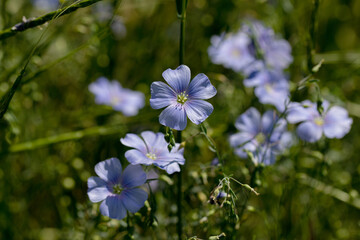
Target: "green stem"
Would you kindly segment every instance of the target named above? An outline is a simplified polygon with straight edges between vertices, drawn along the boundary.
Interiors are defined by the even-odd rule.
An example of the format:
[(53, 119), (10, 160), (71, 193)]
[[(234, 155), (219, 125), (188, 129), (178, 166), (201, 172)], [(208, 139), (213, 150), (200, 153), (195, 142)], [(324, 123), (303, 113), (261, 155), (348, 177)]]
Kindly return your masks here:
[[(180, 172), (176, 175), (178, 175), (177, 187), (178, 191), (177, 202), (177, 214), (178, 220), (177, 224), (178, 238), (179, 240), (182, 239), (182, 201), (183, 197), (182, 190), (182, 170), (180, 165)], [(177, 143), (181, 143), (182, 141), (182, 132), (180, 131), (177, 132), (176, 141)]]
[(39, 17), (22, 22), (17, 24), (12, 27), (0, 31), (0, 40), (2, 40), (11, 37), (15, 35), (19, 32), (22, 32), (28, 29), (33, 28), (34, 28), (54, 19), (68, 14), (73, 12), (77, 10), (77, 9), (84, 8), (93, 4), (102, 0), (84, 0), (79, 2), (63, 8), (51, 12)]
[[(181, 8), (180, 23), (180, 32), (179, 53), (179, 65), (183, 64), (184, 62), (185, 48), (185, 36), (186, 14), (186, 1), (188, 0), (181, 0), (182, 10)], [(180, 168), (180, 172), (178, 174), (177, 189), (178, 187), (177, 208), (177, 214), (178, 220), (177, 224), (178, 238), (180, 240), (182, 239), (183, 226), (182, 219), (182, 201), (183, 197), (182, 188), (182, 172)], [(182, 133), (183, 132), (179, 131), (177, 133), (176, 140), (177, 144), (182, 142)]]
[(183, 4), (183, 10), (184, 8), (180, 21), (181, 19), (180, 26), (180, 35), (179, 52), (179, 63), (180, 65), (184, 63), (185, 49), (185, 35), (186, 17), (186, 12), (184, 2), (185, 4), (185, 0), (182, 0)]
[(316, 23), (316, 19), (319, 6), (319, 0), (313, 0), (313, 9), (311, 13), (310, 25), (309, 30), (309, 34), (307, 48), (307, 65), (309, 73), (312, 73), (312, 69), (314, 65), (313, 55), (315, 54), (315, 37)]
[(87, 136), (98, 135), (109, 135), (123, 133), (127, 130), (121, 125), (115, 125), (113, 126), (99, 126), (93, 127), (78, 131), (60, 134), (59, 135), (42, 138), (27, 142), (11, 145), (7, 151), (10, 152), (19, 152), (24, 151), (31, 150), (47, 146), (49, 145), (66, 141), (80, 139)]

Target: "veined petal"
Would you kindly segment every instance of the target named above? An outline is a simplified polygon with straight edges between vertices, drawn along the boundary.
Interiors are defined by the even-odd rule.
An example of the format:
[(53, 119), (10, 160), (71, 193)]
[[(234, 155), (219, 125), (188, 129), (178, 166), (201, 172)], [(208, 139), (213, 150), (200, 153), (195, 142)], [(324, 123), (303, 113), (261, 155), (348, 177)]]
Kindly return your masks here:
[(180, 165), (184, 165), (185, 161), (185, 160), (184, 156), (180, 153), (168, 153), (167, 155), (159, 156), (159, 158), (155, 160), (154, 164), (157, 166), (162, 167), (166, 166), (173, 162), (176, 162), (180, 164)]
[(190, 98), (195, 99), (207, 99), (211, 98), (216, 95), (217, 91), (213, 85), (211, 83), (209, 79), (205, 74), (201, 73), (200, 73), (191, 81), (188, 90), (188, 94)]
[(319, 140), (321, 138), (322, 134), (322, 127), (317, 125), (314, 123), (310, 121), (307, 121), (302, 123), (297, 127), (297, 131), (296, 131), (299, 137), (303, 140), (309, 142), (315, 142)]
[(304, 121), (311, 120), (312, 118), (312, 112), (311, 107), (309, 108), (305, 108), (304, 109), (303, 104), (296, 102), (291, 102), (288, 107), (286, 119), (292, 124), (297, 123)]
[(175, 172), (180, 172), (181, 170), (179, 164), (176, 162), (174, 162), (164, 167), (164, 170), (169, 174), (173, 174)]
[(95, 171), (98, 176), (102, 179), (108, 182), (113, 183), (117, 183), (121, 176), (122, 168), (120, 161), (116, 158), (111, 158), (100, 162), (95, 165)]
[(126, 210), (122, 202), (122, 201), (118, 195), (111, 195), (113, 196), (109, 196), (101, 203), (100, 207), (100, 211), (102, 215), (107, 216), (113, 219), (117, 219), (120, 220), (126, 217)]
[(187, 124), (187, 116), (184, 108), (181, 104), (177, 103), (179, 104), (173, 104), (169, 106), (165, 109), (162, 112), (159, 117), (159, 122), (163, 125), (178, 130), (184, 130)]
[(229, 139), (231, 147), (238, 147), (243, 144), (250, 141), (254, 140), (255, 136), (246, 132), (241, 132), (231, 135)]
[(274, 124), (277, 119), (277, 116), (275, 111), (273, 111), (269, 110), (264, 113), (261, 119), (262, 125), (262, 132), (266, 133), (266, 134), (271, 132), (272, 129), (275, 128)]
[(148, 194), (143, 190), (139, 188), (134, 188), (132, 189), (127, 189), (122, 192), (120, 196), (123, 204), (127, 210), (133, 213), (134, 213), (140, 210), (144, 205), (144, 204), (148, 197)]
[(156, 140), (157, 136), (158, 135), (151, 131), (145, 131), (141, 133), (141, 137), (142, 137), (148, 147), (154, 146), (153, 145)]
[(155, 133), (150, 131), (145, 131), (141, 133), (141, 135), (144, 140), (146, 144), (149, 148), (149, 150), (154, 149), (161, 148), (165, 147), (166, 149), (168, 144), (167, 144), (164, 138), (164, 134), (160, 132), (159, 133)]
[(246, 112), (239, 116), (237, 120), (236, 121), (235, 125), (238, 130), (245, 132), (247, 132), (255, 136), (257, 134), (260, 132), (261, 124), (261, 116), (257, 109), (250, 107)]
[(153, 164), (153, 160), (152, 160), (145, 155), (144, 153), (139, 151), (135, 149), (132, 149), (125, 152), (125, 157), (128, 161), (130, 163), (133, 165), (143, 164), (145, 165), (149, 165)]
[(272, 136), (270, 138), (276, 137), (273, 135), (281, 135), (285, 130), (287, 126), (286, 121), (283, 119), (278, 119), (278, 117), (275, 111), (273, 111), (269, 110), (264, 113), (261, 120), (262, 120), (262, 132), (267, 135), (271, 133), (269, 132), (272, 132)]
[(88, 178), (87, 185), (89, 189), (97, 187), (101, 187), (107, 185), (107, 182), (104, 180), (98, 177), (95, 177), (93, 176)]
[(111, 193), (107, 187), (107, 183), (103, 180), (97, 177), (90, 177), (88, 180), (88, 188), (89, 188), (87, 192), (89, 198), (91, 202), (95, 202), (94, 203), (102, 201), (108, 196), (111, 194)]
[(180, 149), (180, 145), (179, 143), (175, 143), (175, 147), (172, 148), (171, 153), (178, 153), (182, 155), (184, 154), (184, 147), (181, 147)]
[(162, 82), (156, 81), (158, 82), (153, 82), (151, 85), (151, 95), (150, 104), (153, 109), (158, 109), (163, 108), (170, 105), (174, 102), (176, 102), (177, 96), (176, 98), (176, 93), (166, 84)]
[(188, 117), (193, 123), (198, 124), (202, 123), (205, 119), (209, 117), (209, 116), (213, 111), (213, 106), (209, 103), (205, 101), (201, 100), (188, 100), (184, 105), (185, 110)]
[(126, 167), (123, 173), (121, 181), (121, 186), (124, 188), (131, 188), (139, 186), (145, 183), (147, 178), (145, 173), (142, 168), (141, 165), (130, 165)]
[(145, 143), (138, 135), (130, 133), (129, 133), (125, 135), (125, 138), (120, 139), (121, 143), (126, 146), (137, 149), (138, 150), (146, 154), (147, 150)]
[(188, 86), (190, 81), (191, 75), (190, 68), (185, 65), (180, 65), (179, 67), (174, 70), (170, 69), (165, 70), (162, 74), (163, 77), (170, 86), (174, 89), (176, 93), (180, 93), (185, 91), (186, 90)]

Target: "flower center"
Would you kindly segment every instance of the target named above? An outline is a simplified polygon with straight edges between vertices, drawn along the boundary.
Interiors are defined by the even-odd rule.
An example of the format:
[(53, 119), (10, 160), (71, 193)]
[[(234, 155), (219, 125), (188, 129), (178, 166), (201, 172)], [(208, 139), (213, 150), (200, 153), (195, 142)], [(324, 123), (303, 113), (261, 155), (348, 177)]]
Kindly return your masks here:
[(177, 96), (177, 102), (183, 104), (188, 100), (188, 93), (187, 95), (185, 91), (183, 92), (178, 95)]
[(156, 155), (153, 153), (150, 152), (146, 154), (146, 157), (151, 158), (149, 159), (156, 160), (157, 159)]
[(116, 194), (120, 194), (121, 193), (123, 189), (120, 184), (115, 184), (113, 187), (113, 193)]
[(272, 84), (266, 84), (265, 87), (266, 92), (271, 93), (273, 90), (272, 86), (270, 85)]
[(314, 120), (315, 124), (319, 126), (322, 126), (324, 124), (324, 120), (320, 117), (316, 117)]
[(255, 140), (260, 144), (264, 143), (266, 139), (266, 136), (262, 133), (260, 133), (255, 136)]
[(241, 51), (238, 49), (234, 49), (234, 51), (233, 49), (231, 53), (233, 57), (240, 57), (241, 55)]
[(121, 100), (122, 99), (117, 96), (112, 96), (110, 100), (110, 101), (112, 105), (117, 105)]

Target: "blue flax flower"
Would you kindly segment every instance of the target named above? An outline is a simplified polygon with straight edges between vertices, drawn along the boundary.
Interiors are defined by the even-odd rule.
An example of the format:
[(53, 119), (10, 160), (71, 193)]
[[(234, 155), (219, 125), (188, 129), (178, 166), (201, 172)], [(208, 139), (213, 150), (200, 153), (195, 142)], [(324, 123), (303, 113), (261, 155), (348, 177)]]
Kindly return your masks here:
[(95, 172), (100, 177), (90, 177), (87, 182), (88, 186), (88, 194), (90, 201), (94, 202), (94, 203), (103, 201), (100, 206), (100, 211), (102, 215), (115, 219), (123, 219), (126, 215), (128, 211), (134, 213), (140, 210), (143, 206), (149, 195), (143, 190), (139, 188), (137, 188), (146, 182), (146, 174), (140, 165), (129, 165), (122, 173), (122, 167), (120, 161), (116, 158), (110, 158), (95, 165)]
[(260, 21), (250, 21), (242, 26), (236, 33), (223, 34), (219, 36), (213, 36), (211, 39), (211, 45), (208, 49), (208, 53), (213, 63), (217, 64), (221, 64), (225, 67), (244, 74), (245, 76), (249, 76), (252, 72), (267, 69), (274, 69), (281, 71), (289, 66), (293, 59), (291, 52), (291, 46), (287, 41), (276, 36), (273, 30), (264, 26)]
[(213, 111), (213, 106), (209, 103), (202, 100), (211, 98), (216, 95), (217, 91), (205, 74), (202, 73), (198, 74), (190, 83), (191, 75), (190, 69), (186, 65), (182, 65), (174, 70), (170, 69), (165, 70), (162, 75), (168, 84), (159, 81), (151, 83), (151, 95), (150, 104), (153, 109), (160, 109), (166, 107), (159, 116), (159, 120), (162, 125), (178, 130), (184, 130), (187, 124), (187, 116), (194, 124), (199, 124), (205, 120)]
[(109, 80), (104, 77), (99, 77), (97, 81), (89, 85), (89, 89), (95, 96), (95, 102), (98, 104), (102, 104), (107, 105), (113, 107), (113, 109), (117, 111), (121, 111), (125, 116), (132, 116), (137, 115), (138, 111), (144, 106), (145, 102), (145, 97), (143, 93), (123, 88), (120, 83), (114, 80), (110, 82)]
[(120, 140), (123, 145), (130, 147), (135, 149), (128, 150), (125, 154), (126, 159), (132, 164), (137, 165), (137, 164), (152, 165), (152, 164), (164, 170), (169, 174), (176, 172), (180, 172), (179, 164), (184, 166), (185, 160), (183, 154), (184, 148), (179, 149), (180, 144), (176, 144), (174, 148), (169, 152), (167, 147), (168, 143), (165, 141), (163, 133), (156, 133), (149, 131), (145, 131), (141, 133), (141, 137), (135, 134), (130, 133)]
[(323, 112), (320, 114), (317, 108), (317, 104), (307, 100), (300, 103), (294, 102), (290, 104), (287, 113), (287, 120), (291, 123), (301, 123), (297, 128), (297, 133), (300, 138), (305, 141), (310, 142), (314, 142), (318, 141), (321, 137), (324, 132), (325, 137), (332, 138), (342, 138), (350, 131), (353, 120), (348, 116), (348, 112), (344, 108), (337, 106), (329, 107), (329, 103), (325, 100), (322, 105)]
[(254, 73), (248, 78), (244, 80), (244, 85), (248, 87), (255, 87), (255, 94), (258, 98), (261, 103), (274, 105), (282, 113), (285, 109), (285, 105), (288, 99), (289, 91), (289, 85), (288, 81), (281, 72), (273, 70), (264, 70), (259, 72)]
[(246, 112), (239, 116), (235, 124), (236, 128), (241, 132), (235, 134), (230, 137), (230, 145), (235, 148), (235, 154), (243, 158), (247, 158), (247, 151), (253, 154), (255, 163), (256, 164), (262, 163), (266, 165), (274, 163), (277, 155), (281, 153), (291, 142), (289, 140), (291, 136), (286, 130), (286, 121), (283, 119), (278, 119), (274, 111), (268, 111), (261, 117), (260, 113), (254, 108), (250, 108)]
[(217, 64), (221, 64), (225, 67), (233, 70), (237, 72), (246, 71), (246, 69), (255, 61), (255, 57), (253, 53), (250, 48), (251, 46), (251, 40), (247, 34), (241, 31), (236, 34), (229, 34), (226, 36), (223, 34), (219, 36), (212, 36), (211, 41), (212, 45), (208, 49), (208, 53), (213, 63)]
[(292, 63), (293, 59), (291, 52), (291, 45), (287, 41), (276, 36), (273, 29), (265, 27), (261, 22), (257, 21), (251, 21), (251, 23), (243, 26), (243, 31), (247, 32), (255, 42), (253, 44), (256, 51), (260, 53), (265, 63), (268, 67), (273, 69), (282, 70), (288, 67)]

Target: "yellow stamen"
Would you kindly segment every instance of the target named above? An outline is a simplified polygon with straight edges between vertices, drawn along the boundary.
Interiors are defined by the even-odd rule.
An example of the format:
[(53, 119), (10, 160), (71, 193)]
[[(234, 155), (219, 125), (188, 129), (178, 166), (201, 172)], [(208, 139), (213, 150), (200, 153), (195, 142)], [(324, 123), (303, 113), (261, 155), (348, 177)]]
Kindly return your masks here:
[(177, 102), (183, 104), (188, 100), (188, 93), (187, 95), (185, 91), (183, 92), (178, 95), (177, 96)]

